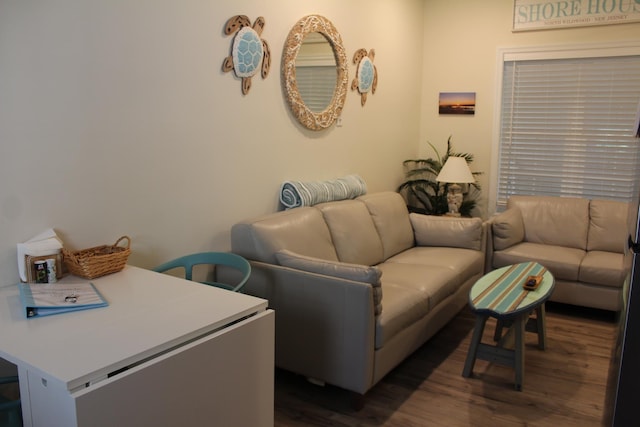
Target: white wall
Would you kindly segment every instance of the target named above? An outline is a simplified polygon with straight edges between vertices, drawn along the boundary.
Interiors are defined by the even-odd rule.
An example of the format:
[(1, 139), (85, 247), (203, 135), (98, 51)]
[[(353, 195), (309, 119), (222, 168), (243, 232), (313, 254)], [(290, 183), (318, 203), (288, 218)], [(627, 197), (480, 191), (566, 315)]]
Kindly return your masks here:
[[(366, 0), (307, 2), (296, 0), (263, 1), (157, 0), (0, 0), (0, 285), (18, 281), (15, 245), (52, 226), (71, 250), (112, 243), (124, 233), (133, 239), (131, 263), (147, 268), (178, 255), (201, 250), (229, 250), (229, 228), (237, 220), (278, 210), (278, 186), (285, 180), (323, 180), (357, 172), (366, 180), (370, 191), (394, 190), (402, 178), (401, 161), (416, 154), (419, 135), (423, 1)], [(350, 90), (343, 113), (343, 126), (316, 133), (301, 128), (290, 113), (281, 89), (280, 65), (285, 38), (296, 21), (307, 14), (321, 14), (331, 20), (342, 35), (349, 60), (357, 48), (375, 48), (379, 79), (378, 90), (362, 108), (359, 96)], [(223, 60), (229, 53), (231, 38), (222, 34), (226, 20), (237, 13), (267, 19), (263, 36), (270, 44), (273, 61), (269, 78), (254, 77), (250, 94), (242, 96), (239, 79), (220, 70)], [(355, 74), (355, 65), (349, 64), (350, 81)]]
[[(640, 24), (511, 33), (512, 0), (364, 0), (309, 2), (296, 0), (219, 2), (212, 0), (28, 0), (0, 0), (0, 286), (18, 280), (15, 244), (53, 226), (71, 250), (110, 243), (125, 233), (133, 238), (131, 263), (147, 267), (191, 251), (229, 249), (229, 228), (237, 220), (277, 210), (278, 187), (285, 180), (329, 179), (356, 172), (365, 178), (371, 191), (393, 190), (402, 179), (402, 159), (432, 155), (426, 140), (444, 150), (447, 137), (452, 134), (455, 149), (475, 153), (474, 170), (486, 172), (480, 182), (489, 189), (494, 115), (496, 49), (500, 47), (614, 41), (638, 38)], [(343, 126), (320, 132), (303, 130), (290, 114), (281, 89), (280, 65), (283, 42), (296, 20), (311, 13), (326, 15), (341, 32), (348, 57), (358, 48), (375, 48), (379, 79), (378, 91), (361, 108), (358, 94), (349, 92), (343, 114)], [(270, 43), (273, 61), (268, 79), (255, 78), (249, 95), (242, 96), (239, 80), (220, 70), (232, 39), (222, 34), (225, 21), (235, 14), (266, 17), (264, 38)], [(440, 91), (476, 91), (477, 107), (475, 116), (438, 116), (437, 101)], [(350, 65), (350, 80), (356, 68)]]
[[(496, 80), (497, 48), (577, 44), (637, 40), (640, 34), (640, 23), (512, 33), (513, 0), (427, 0), (425, 8), (425, 31), (420, 142), (420, 156), (433, 157), (433, 153), (426, 141), (433, 143), (443, 154), (446, 150), (446, 140), (451, 135), (455, 151), (474, 153), (475, 157), (472, 170), (485, 172), (479, 179), (483, 188), (481, 204), (484, 215), (492, 214), (495, 202), (488, 201), (489, 186), (495, 183), (495, 176), (491, 173), (494, 166), (491, 162), (497, 89)], [(440, 92), (468, 92), (476, 92), (476, 114), (471, 116), (438, 115), (438, 96)]]

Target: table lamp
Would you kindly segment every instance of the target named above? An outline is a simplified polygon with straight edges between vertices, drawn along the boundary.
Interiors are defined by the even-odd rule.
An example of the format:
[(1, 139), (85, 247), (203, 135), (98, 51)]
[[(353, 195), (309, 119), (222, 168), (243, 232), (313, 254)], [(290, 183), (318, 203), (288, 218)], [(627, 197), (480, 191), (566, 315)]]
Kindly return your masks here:
[(453, 216), (460, 216), (459, 210), (463, 200), (462, 188), (459, 183), (471, 183), (475, 182), (473, 175), (469, 168), (465, 157), (449, 156), (437, 177), (436, 181), (450, 184), (448, 187), (447, 200), (449, 211), (446, 215)]

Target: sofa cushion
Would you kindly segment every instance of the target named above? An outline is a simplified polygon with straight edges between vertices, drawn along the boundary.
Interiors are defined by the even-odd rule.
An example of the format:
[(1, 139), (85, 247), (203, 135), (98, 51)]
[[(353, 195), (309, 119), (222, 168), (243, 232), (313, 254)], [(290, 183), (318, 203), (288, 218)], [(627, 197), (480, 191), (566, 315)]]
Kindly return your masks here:
[(414, 232), (416, 244), (420, 246), (454, 247), (480, 250), (482, 241), (482, 220), (479, 218), (468, 218), (444, 217), (423, 215), (412, 212), (409, 216)]
[(281, 250), (276, 253), (276, 257), (279, 264), (283, 266), (313, 273), (331, 276), (349, 280), (357, 281), (371, 284), (373, 288), (375, 314), (378, 315), (382, 312), (382, 300), (381, 277), (382, 273), (379, 268), (335, 261), (330, 261), (302, 255), (286, 250)]
[(621, 288), (625, 277), (626, 271), (623, 264), (624, 255), (618, 253), (598, 251), (589, 251), (584, 258), (580, 267), (578, 280), (582, 282), (616, 288)]
[(248, 259), (274, 264), (278, 263), (275, 255), (279, 250), (287, 249), (297, 253), (328, 260), (338, 260), (329, 230), (320, 211), (312, 207), (301, 207), (285, 211), (281, 211), (250, 220), (239, 222), (232, 227), (231, 232), (232, 251)]
[(444, 267), (455, 272), (459, 284), (463, 283), (471, 277), (475, 275), (479, 275), (483, 272), (484, 264), (484, 252), (458, 248), (436, 247), (415, 247), (389, 258), (384, 264), (390, 264), (392, 263), (421, 265), (427, 267), (436, 269)]
[(519, 208), (513, 207), (497, 215), (491, 220), (492, 224), (493, 246), (494, 250), (502, 250), (514, 245), (523, 241), (525, 235), (524, 230), (524, 225), (521, 212)]
[(606, 251), (618, 253), (624, 253), (627, 237), (627, 226), (628, 204), (623, 202), (606, 200), (597, 200), (593, 199), (590, 204), (590, 220), (587, 249), (590, 251)]
[(508, 199), (507, 208), (518, 207), (521, 211), (524, 227), (526, 242), (560, 246), (585, 250), (587, 246), (587, 238), (589, 223), (589, 199), (542, 196), (512, 196)]
[(366, 205), (360, 201), (352, 200), (319, 204), (314, 206), (321, 211), (330, 231), (337, 255), (339, 260), (345, 262), (366, 265), (374, 265), (383, 261), (383, 250), (381, 241)]
[(455, 291), (459, 285), (456, 272), (448, 268), (396, 263), (384, 263), (378, 266), (383, 273), (382, 278), (382, 285), (384, 292), (384, 310), (376, 322), (376, 348), (381, 348), (397, 334), (426, 315), (440, 302)]
[(409, 214), (404, 200), (400, 194), (393, 192), (381, 192), (360, 196), (357, 200), (363, 201), (367, 207), (372, 218), (383, 246), (383, 259), (387, 259), (392, 256), (402, 251), (414, 246), (414, 239), (413, 230), (409, 218)]
[(573, 281), (578, 280), (581, 262), (585, 255), (585, 251), (580, 249), (557, 246), (545, 244), (522, 242), (504, 250), (494, 252), (493, 263), (493, 267), (497, 268), (513, 264), (530, 261), (535, 261), (546, 267), (554, 276), (555, 279)]

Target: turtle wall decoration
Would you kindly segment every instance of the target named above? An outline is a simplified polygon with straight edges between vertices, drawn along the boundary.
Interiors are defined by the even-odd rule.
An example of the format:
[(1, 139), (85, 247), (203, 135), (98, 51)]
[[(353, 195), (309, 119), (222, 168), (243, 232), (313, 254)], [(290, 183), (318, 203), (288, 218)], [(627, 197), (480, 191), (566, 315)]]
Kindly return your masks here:
[(377, 69), (373, 63), (375, 55), (375, 50), (371, 49), (368, 53), (366, 49), (358, 49), (353, 56), (353, 63), (357, 65), (356, 76), (352, 82), (351, 89), (356, 90), (357, 89), (361, 96), (361, 105), (364, 106), (366, 102), (368, 92), (375, 94), (378, 78)]
[(252, 77), (260, 70), (262, 78), (265, 79), (268, 75), (271, 63), (271, 55), (269, 46), (266, 40), (262, 39), (261, 35), (265, 25), (265, 19), (259, 16), (252, 25), (250, 19), (244, 15), (237, 15), (230, 18), (225, 25), (224, 33), (227, 35), (235, 34), (231, 46), (231, 54), (224, 59), (222, 68), (223, 72), (229, 72), (233, 70), (235, 75), (242, 80), (242, 93), (246, 95), (250, 90)]

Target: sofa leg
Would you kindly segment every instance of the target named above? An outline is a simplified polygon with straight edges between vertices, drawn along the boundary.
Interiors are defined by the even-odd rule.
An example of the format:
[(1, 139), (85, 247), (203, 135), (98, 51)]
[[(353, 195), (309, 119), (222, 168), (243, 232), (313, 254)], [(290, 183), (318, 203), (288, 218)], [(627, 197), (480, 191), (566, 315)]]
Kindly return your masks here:
[(360, 411), (364, 408), (365, 400), (365, 395), (355, 392), (351, 392), (351, 408), (356, 411)]

